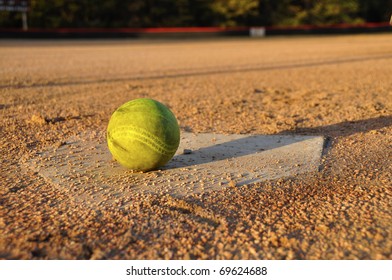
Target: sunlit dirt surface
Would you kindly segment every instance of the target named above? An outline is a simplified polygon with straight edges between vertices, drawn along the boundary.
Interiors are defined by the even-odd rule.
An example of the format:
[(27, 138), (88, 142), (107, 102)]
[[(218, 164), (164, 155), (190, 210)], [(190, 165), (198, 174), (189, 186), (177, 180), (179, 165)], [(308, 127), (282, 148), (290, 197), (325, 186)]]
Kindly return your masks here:
[[(0, 41), (0, 128), (1, 162), (0, 185), (0, 258), (9, 259), (392, 259), (391, 181), (392, 155), (392, 33), (375, 35), (208, 40), (166, 41), (81, 41)], [(183, 131), (198, 133), (289, 135), (325, 136), (326, 142), (320, 171), (287, 178), (241, 186), (232, 183), (222, 190), (176, 198), (169, 195), (147, 194), (133, 195), (131, 204), (125, 204), (121, 197), (114, 203), (88, 207), (71, 195), (79, 185), (69, 184), (69, 190), (57, 187), (33, 170), (24, 167), (30, 160), (49, 148), (64, 145), (64, 141), (87, 131), (104, 134), (109, 119), (113, 111), (124, 102), (139, 97), (150, 97), (165, 103), (175, 114)], [(124, 187), (125, 182), (119, 182), (119, 189)]]

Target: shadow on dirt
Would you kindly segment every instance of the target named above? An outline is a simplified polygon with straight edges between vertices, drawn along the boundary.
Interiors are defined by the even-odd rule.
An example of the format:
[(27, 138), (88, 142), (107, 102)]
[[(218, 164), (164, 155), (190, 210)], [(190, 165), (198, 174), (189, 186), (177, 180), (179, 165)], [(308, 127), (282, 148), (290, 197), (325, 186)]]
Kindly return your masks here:
[(348, 121), (335, 124), (328, 125), (316, 127), (306, 128), (299, 128), (292, 130), (288, 130), (280, 132), (279, 135), (295, 134), (298, 135), (321, 135), (331, 137), (343, 136), (347, 136), (359, 133), (365, 133), (370, 131), (375, 130), (381, 129), (392, 125), (392, 116), (382, 116), (380, 117), (367, 119), (363, 120), (353, 121)]
[(235, 73), (242, 73), (258, 71), (262, 72), (267, 71), (304, 68), (321, 66), (345, 64), (346, 63), (353, 63), (374, 60), (392, 59), (392, 54), (381, 54), (379, 55), (363, 56), (347, 58), (338, 58), (322, 61), (311, 61), (306, 63), (300, 62), (284, 64), (266, 65), (234, 65), (223, 68), (205, 68), (195, 69), (192, 71), (185, 69), (178, 69), (170, 73), (165, 74), (157, 73), (152, 73), (149, 75), (144, 76), (132, 75), (109, 77), (102, 78), (96, 77), (85, 77), (79, 80), (71, 77), (69, 77), (71, 81), (48, 81), (44, 83), (20, 84), (16, 84), (0, 85), (0, 88), (28, 88), (41, 87), (64, 86), (73, 86), (89, 84), (105, 83), (144, 80), (167, 79), (191, 77), (196, 76), (217, 75)]

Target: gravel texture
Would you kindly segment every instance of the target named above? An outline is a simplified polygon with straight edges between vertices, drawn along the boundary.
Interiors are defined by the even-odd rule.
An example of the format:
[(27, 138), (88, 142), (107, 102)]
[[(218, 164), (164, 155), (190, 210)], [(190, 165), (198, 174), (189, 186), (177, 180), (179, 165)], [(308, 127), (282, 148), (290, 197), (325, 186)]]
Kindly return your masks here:
[[(391, 173), (392, 167), (392, 33), (372, 35), (183, 41), (0, 41), (0, 136), (1, 158), (0, 187), (0, 257), (7, 259), (392, 259)], [(320, 135), (327, 138), (321, 172), (238, 187), (234, 183), (224, 190), (192, 195), (179, 199), (167, 195), (135, 194), (130, 205), (123, 206), (121, 202), (90, 208), (72, 197), (75, 186), (59, 189), (32, 170), (22, 167), (32, 158), (49, 147), (66, 145), (66, 140), (85, 131), (93, 131), (103, 135), (112, 112), (124, 102), (137, 97), (154, 98), (166, 104), (176, 115), (182, 130), (190, 132)], [(119, 183), (119, 189), (128, 187), (126, 181)]]

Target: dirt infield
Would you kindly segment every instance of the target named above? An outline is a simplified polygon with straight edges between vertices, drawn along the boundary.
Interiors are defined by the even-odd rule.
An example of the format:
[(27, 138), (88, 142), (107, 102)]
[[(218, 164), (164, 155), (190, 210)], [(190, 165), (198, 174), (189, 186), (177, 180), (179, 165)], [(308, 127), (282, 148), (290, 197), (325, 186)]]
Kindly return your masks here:
[[(392, 81), (392, 34), (371, 35), (183, 41), (0, 41), (0, 132), (1, 162), (0, 185), (0, 258), (11, 259), (392, 259), (392, 253)], [(182, 199), (156, 195), (136, 195), (129, 206), (120, 199), (114, 204), (90, 208), (73, 199), (71, 192), (57, 188), (34, 171), (24, 168), (26, 162), (50, 146), (62, 146), (65, 140), (84, 132), (103, 134), (111, 114), (122, 103), (137, 97), (150, 97), (165, 103), (175, 114), (183, 131), (195, 132), (271, 134), (320, 135), (328, 139), (320, 172), (238, 187), (232, 185), (220, 191), (190, 195)], [(70, 182), (69, 190), (76, 187)]]

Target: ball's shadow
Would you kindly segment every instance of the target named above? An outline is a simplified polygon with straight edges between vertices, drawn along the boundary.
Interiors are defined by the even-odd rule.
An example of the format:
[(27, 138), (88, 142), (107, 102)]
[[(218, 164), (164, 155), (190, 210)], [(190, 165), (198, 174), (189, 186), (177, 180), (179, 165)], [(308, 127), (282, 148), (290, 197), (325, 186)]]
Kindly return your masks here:
[(315, 136), (300, 136), (266, 135), (224, 135), (204, 134), (194, 135), (190, 133), (184, 133), (182, 136), (181, 143), (177, 153), (169, 163), (162, 168), (164, 170), (176, 168), (180, 168), (230, 159), (236, 158), (253, 154), (259, 153), (289, 145), (313, 138)]

